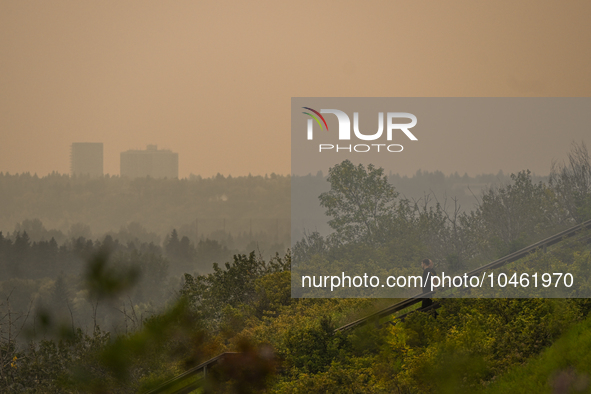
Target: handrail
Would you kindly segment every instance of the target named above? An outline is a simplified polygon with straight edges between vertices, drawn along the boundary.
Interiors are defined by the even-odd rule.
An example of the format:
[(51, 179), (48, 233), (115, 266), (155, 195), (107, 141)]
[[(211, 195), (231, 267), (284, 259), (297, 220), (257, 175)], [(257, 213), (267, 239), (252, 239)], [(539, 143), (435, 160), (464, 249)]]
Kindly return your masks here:
[(587, 229), (591, 229), (591, 219), (578, 225), (572, 227), (522, 249), (471, 271), (466, 274), (469, 276), (475, 276), (488, 269), (494, 269), (515, 261), (524, 257), (537, 249), (551, 246), (567, 238), (574, 236), (578, 232)]
[[(144, 393), (145, 394), (155, 394), (162, 393), (163, 391), (168, 389), (186, 378), (196, 374), (203, 370), (205, 376), (207, 372), (207, 368), (217, 363), (228, 356), (240, 354), (236, 352), (226, 352), (220, 354), (215, 357), (200, 364), (190, 369), (179, 375), (164, 382), (158, 386)], [(183, 387), (181, 390), (187, 389), (187, 387)], [(193, 387), (194, 389), (198, 387)]]
[[(520, 259), (539, 248), (544, 248), (555, 244), (566, 238), (573, 236), (581, 230), (591, 229), (591, 219), (578, 225), (572, 227), (503, 257), (492, 262), (484, 265), (467, 273), (467, 276), (471, 277), (475, 276), (484, 271), (497, 268)], [(433, 290), (432, 292), (422, 293), (413, 296), (407, 299), (365, 317), (349, 323), (335, 329), (335, 333), (349, 330), (372, 321), (385, 317), (411, 306), (434, 294)]]

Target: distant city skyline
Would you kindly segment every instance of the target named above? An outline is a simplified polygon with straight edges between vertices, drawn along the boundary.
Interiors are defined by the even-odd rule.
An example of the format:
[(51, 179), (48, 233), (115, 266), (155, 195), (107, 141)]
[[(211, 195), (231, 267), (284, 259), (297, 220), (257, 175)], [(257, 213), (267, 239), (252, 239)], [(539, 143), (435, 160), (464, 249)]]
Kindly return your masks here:
[[(178, 154), (168, 149), (158, 149), (158, 146), (154, 144), (147, 144), (145, 149), (130, 149), (120, 153), (120, 169), (119, 174), (108, 174), (134, 178), (142, 177), (163, 178), (179, 178), (179, 158)], [(75, 142), (71, 144), (70, 159), (70, 175), (75, 176), (84, 176), (89, 175), (95, 177), (104, 175), (103, 168), (103, 142)]]
[[(286, 2), (264, 1), (244, 3), (235, 2), (229, 7), (213, 1), (171, 3), (109, 0), (92, 3), (55, 0), (51, 2), (0, 1), (0, 172), (49, 174), (53, 171), (69, 174), (68, 152), (73, 141), (102, 141), (104, 145), (104, 174), (119, 174), (121, 152), (151, 143), (178, 153), (182, 160), (179, 176), (252, 175), (290, 174), (290, 97), (582, 97), (591, 96), (591, 57), (587, 50), (591, 43), (591, 2), (477, 2), (459, 0), (452, 6), (443, 2)], [(482, 145), (470, 130), (447, 137), (442, 146), (427, 135), (417, 137), (433, 145), (419, 156), (407, 155), (395, 165), (398, 173), (412, 176), (417, 170), (478, 173), (515, 172), (527, 168), (538, 174), (548, 174), (552, 160), (564, 160), (573, 140), (591, 145), (591, 137), (561, 130), (532, 138), (532, 143), (518, 154), (506, 151), (512, 136), (501, 131), (483, 147), (500, 153), (494, 160), (474, 160), (466, 151)], [(467, 141), (461, 150), (456, 146), (459, 140)]]

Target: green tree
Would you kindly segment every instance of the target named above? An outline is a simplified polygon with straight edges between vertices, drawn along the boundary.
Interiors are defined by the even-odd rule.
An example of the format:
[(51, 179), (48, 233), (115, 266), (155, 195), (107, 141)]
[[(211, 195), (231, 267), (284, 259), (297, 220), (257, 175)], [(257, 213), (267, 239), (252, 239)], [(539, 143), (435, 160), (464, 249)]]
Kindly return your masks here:
[(302, 326), (290, 326), (284, 336), (285, 356), (288, 365), (312, 374), (324, 371), (329, 368), (331, 361), (335, 359), (338, 355), (340, 350), (349, 346), (348, 340), (339, 333), (335, 335), (334, 330), (334, 324), (329, 316), (324, 316), (318, 321), (314, 321)]
[(540, 182), (536, 184), (532, 182), (531, 172), (527, 170), (511, 175), (512, 183), (498, 187), (492, 187), (485, 191), (476, 213), (480, 220), (484, 235), (496, 253), (502, 255), (518, 250), (540, 237), (546, 235), (554, 223), (555, 210), (553, 193), (544, 183)]
[(180, 243), (177, 231), (178, 230), (174, 229), (173, 230), (170, 235), (166, 237), (164, 244), (165, 249), (167, 257), (175, 260), (179, 258), (180, 250)]
[(584, 142), (580, 145), (573, 143), (571, 150), (568, 155), (568, 159), (566, 163), (553, 163), (550, 178), (550, 184), (556, 193), (561, 205), (567, 210), (569, 217), (577, 222), (582, 222), (591, 218), (591, 158)]
[(207, 238), (204, 240), (200, 240), (195, 251), (196, 256), (195, 260), (196, 260), (195, 268), (201, 273), (211, 272), (213, 263), (216, 262), (226, 261), (232, 257), (232, 253), (228, 248), (217, 241)]
[(389, 184), (382, 168), (377, 168), (371, 164), (366, 167), (362, 164), (355, 166), (349, 159), (329, 169), (329, 174), (327, 179), (331, 186), (331, 190), (319, 196), (321, 206), (326, 208), (326, 214), (332, 218), (328, 223), (337, 233), (338, 237), (344, 242), (359, 241), (375, 241), (382, 230), (395, 214), (395, 205), (398, 195), (393, 186)]
[(188, 299), (192, 306), (215, 326), (219, 324), (226, 307), (237, 308), (254, 306), (261, 296), (257, 292), (257, 280), (267, 274), (289, 270), (290, 262), (289, 258), (282, 259), (277, 256), (268, 262), (258, 259), (252, 251), (249, 255), (235, 255), (232, 263), (227, 262), (224, 267), (220, 267), (216, 262), (213, 266), (214, 272), (210, 274), (193, 276), (189, 274), (184, 274), (184, 283), (180, 293)]

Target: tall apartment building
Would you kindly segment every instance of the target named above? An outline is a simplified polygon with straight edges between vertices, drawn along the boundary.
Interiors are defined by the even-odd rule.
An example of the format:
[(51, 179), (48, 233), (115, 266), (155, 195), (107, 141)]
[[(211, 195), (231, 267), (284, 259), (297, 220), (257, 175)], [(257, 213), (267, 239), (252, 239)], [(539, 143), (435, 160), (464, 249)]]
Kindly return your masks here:
[(120, 173), (122, 177), (129, 177), (133, 178), (149, 176), (153, 178), (178, 178), (178, 153), (175, 153), (170, 150), (158, 150), (157, 145), (148, 145), (146, 150), (129, 150), (120, 154)]
[(78, 175), (103, 176), (103, 143), (71, 143), (70, 164), (70, 169), (71, 175)]

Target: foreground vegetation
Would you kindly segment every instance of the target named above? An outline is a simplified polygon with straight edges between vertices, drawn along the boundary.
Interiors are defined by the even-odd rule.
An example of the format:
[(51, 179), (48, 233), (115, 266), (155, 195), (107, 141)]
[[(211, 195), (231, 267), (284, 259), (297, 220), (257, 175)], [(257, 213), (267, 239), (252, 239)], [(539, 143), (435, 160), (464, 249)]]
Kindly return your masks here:
[[(187, 275), (182, 297), (168, 312), (147, 319), (140, 330), (116, 337), (97, 328), (92, 335), (49, 323), (41, 328), (47, 338), (20, 349), (9, 343), (3, 343), (2, 388), (8, 392), (133, 392), (146, 389), (222, 352), (240, 350), (242, 359), (236, 361), (238, 370), (247, 368), (243, 375), (223, 371), (207, 380), (210, 392), (327, 393), (354, 393), (501, 392), (510, 387), (521, 387), (523, 392), (538, 392), (539, 386), (549, 391), (564, 373), (573, 384), (583, 385), (588, 379), (586, 365), (589, 346), (585, 330), (590, 324), (591, 302), (587, 299), (441, 299), (438, 314), (414, 313), (401, 323), (393, 317), (378, 327), (372, 323), (348, 333), (334, 333), (336, 327), (366, 314), (392, 300), (346, 299), (291, 299), (289, 261), (280, 257), (265, 263), (253, 254), (236, 256), (233, 262), (211, 274), (197, 278)], [(97, 296), (107, 300), (126, 287), (125, 280), (113, 278), (108, 267), (94, 278), (100, 284)], [(584, 246), (570, 253), (584, 259), (587, 266), (591, 266), (591, 249)], [(527, 376), (527, 386), (519, 383)]]
[(539, 355), (531, 358), (526, 364), (512, 367), (509, 371), (488, 387), (485, 393), (504, 393), (508, 392), (519, 393), (583, 392), (589, 392), (591, 389), (589, 372), (591, 368), (591, 318), (587, 317), (584, 321), (577, 323), (562, 335), (554, 344)]

